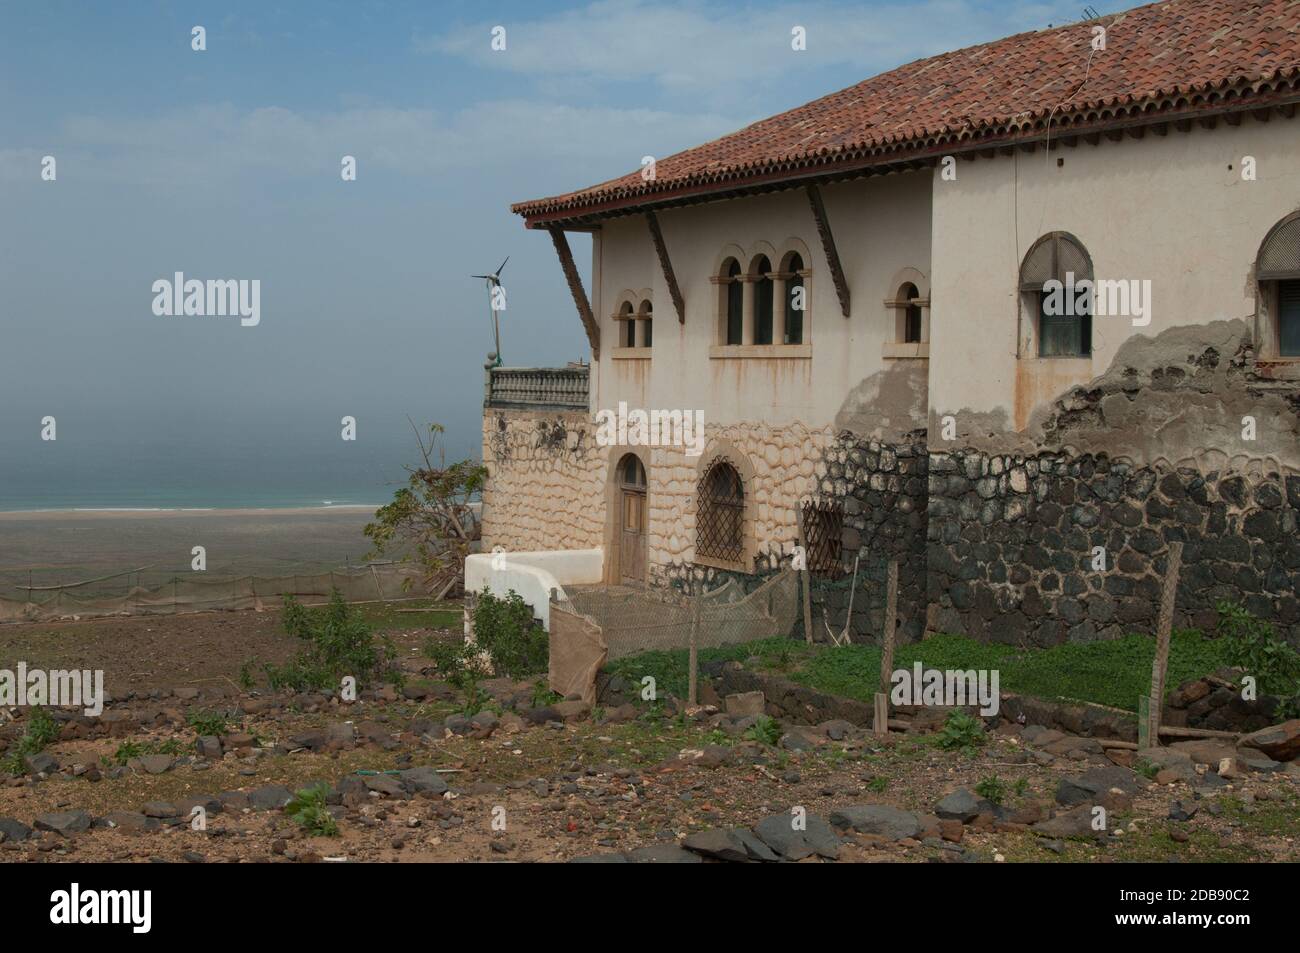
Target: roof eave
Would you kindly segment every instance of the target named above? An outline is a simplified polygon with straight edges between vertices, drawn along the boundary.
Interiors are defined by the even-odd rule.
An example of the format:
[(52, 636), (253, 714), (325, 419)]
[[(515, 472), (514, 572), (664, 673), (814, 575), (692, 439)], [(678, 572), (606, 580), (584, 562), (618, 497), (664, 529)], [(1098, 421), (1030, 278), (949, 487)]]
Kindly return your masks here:
[[(1042, 117), (1027, 118), (1022, 128), (1007, 133), (1004, 124), (990, 124), (985, 136), (965, 130), (928, 137), (924, 147), (916, 148), (917, 140), (868, 147), (866, 155), (857, 154), (842, 158), (812, 157), (792, 168), (790, 164), (709, 182), (687, 182), (667, 188), (537, 212), (525, 210), (549, 200), (519, 203), (512, 210), (524, 217), (525, 228), (535, 229), (593, 230), (601, 220), (643, 211), (743, 196), (815, 182), (820, 183), (931, 165), (946, 155), (961, 156), (993, 150), (1036, 145), (1050, 139), (1055, 143), (1066, 137), (1111, 133), (1144, 127), (1275, 108), (1300, 103), (1300, 79), (1293, 73), (1290, 81), (1266, 95), (1244, 92), (1228, 101), (1194, 103), (1202, 96), (1184, 94), (1134, 102), (1122, 107), (1086, 108), (1060, 117), (1050, 129), (1042, 125)], [(1088, 113), (1123, 111), (1118, 118), (1089, 122)], [(1183, 109), (1170, 106), (1169, 99), (1193, 102)]]

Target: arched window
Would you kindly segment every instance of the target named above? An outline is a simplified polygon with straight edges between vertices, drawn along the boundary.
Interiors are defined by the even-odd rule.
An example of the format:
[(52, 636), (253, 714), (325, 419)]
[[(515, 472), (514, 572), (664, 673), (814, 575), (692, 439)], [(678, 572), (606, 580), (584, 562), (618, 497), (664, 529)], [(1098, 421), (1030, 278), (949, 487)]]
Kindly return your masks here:
[(646, 476), (644, 467), (637, 455), (633, 453), (627, 453), (620, 463), (620, 484), (623, 488), (635, 490), (646, 490)]
[(621, 322), (619, 334), (622, 345), (626, 347), (636, 347), (634, 307), (631, 302), (625, 300), (621, 305), (616, 319)]
[(771, 274), (772, 268), (769, 259), (764, 255), (759, 255), (752, 264), (751, 273), (755, 280), (754, 299), (754, 345), (769, 345), (773, 343), (773, 294), (774, 288)]
[(1260, 334), (1260, 357), (1300, 358), (1300, 211), (1279, 221), (1269, 232), (1260, 249), (1256, 265), (1256, 278), (1259, 284), (1259, 295), (1261, 323)]
[(642, 326), (642, 335), (641, 346), (646, 347), (651, 347), (653, 338), (652, 327), (653, 322), (652, 303), (648, 300), (642, 300), (640, 310)]
[(724, 459), (718, 459), (711, 464), (701, 480), (698, 492), (696, 555), (738, 564), (743, 560), (744, 546), (744, 489), (739, 473), (733, 465)]
[[(1091, 259), (1080, 242), (1066, 232), (1054, 232), (1039, 238), (1026, 255), (1020, 271), (1020, 290), (1025, 307), (1035, 323), (1038, 357), (1088, 357), (1092, 350), (1092, 303), (1091, 284), (1094, 277)], [(1081, 289), (1077, 286), (1086, 279), (1088, 283)]]
[(783, 344), (802, 344), (804, 337), (804, 315), (807, 305), (805, 297), (804, 279), (801, 273), (804, 269), (803, 259), (798, 252), (792, 252), (788, 257), (782, 271), (787, 274), (784, 296), (784, 331)]
[(741, 266), (735, 258), (729, 258), (723, 266), (719, 281), (723, 286), (722, 304), (723, 308), (723, 320), (722, 337), (725, 345), (739, 345), (743, 343), (743, 285), (741, 280), (742, 270)]
[(919, 343), (922, 339), (922, 310), (920, 304), (920, 294), (915, 284), (907, 283), (902, 286), (898, 295), (898, 300), (903, 302), (903, 316), (902, 343)]

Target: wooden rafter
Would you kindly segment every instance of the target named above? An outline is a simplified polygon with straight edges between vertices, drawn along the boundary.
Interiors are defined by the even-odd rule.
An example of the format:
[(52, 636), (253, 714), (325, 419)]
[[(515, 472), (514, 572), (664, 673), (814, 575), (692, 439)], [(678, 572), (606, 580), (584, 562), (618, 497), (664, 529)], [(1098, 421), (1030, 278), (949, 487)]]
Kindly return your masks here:
[(646, 218), (659, 262), (675, 309), (680, 323), (684, 324), (685, 318), (685, 310), (684, 301), (677, 282), (656, 215), (653, 211), (646, 211)]
[(562, 228), (555, 226), (548, 228), (562, 266), (570, 291), (587, 334), (592, 351), (593, 359), (599, 359), (599, 345), (600, 329), (593, 315), (589, 300), (576, 267), (569, 244)]
[(809, 184), (806, 189), (816, 226), (831, 273), (832, 280), (839, 300), (843, 317), (848, 318), (850, 314), (850, 296), (819, 188), (814, 184)]

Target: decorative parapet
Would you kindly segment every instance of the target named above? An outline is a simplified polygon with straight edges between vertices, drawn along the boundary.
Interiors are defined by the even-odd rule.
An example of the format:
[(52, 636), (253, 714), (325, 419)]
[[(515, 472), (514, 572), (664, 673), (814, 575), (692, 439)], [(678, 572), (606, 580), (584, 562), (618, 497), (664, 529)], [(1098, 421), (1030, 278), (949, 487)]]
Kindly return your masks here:
[(485, 375), (485, 408), (544, 410), (587, 410), (589, 406), (589, 365), (582, 364), (559, 368), (531, 368), (487, 367)]

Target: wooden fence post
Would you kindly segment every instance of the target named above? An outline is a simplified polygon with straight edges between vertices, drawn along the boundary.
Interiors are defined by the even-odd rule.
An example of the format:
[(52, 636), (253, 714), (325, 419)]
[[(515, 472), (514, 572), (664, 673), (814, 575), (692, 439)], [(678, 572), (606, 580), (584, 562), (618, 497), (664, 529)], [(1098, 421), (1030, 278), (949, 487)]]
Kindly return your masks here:
[(1147, 744), (1152, 747), (1158, 747), (1160, 743), (1160, 727), (1165, 691), (1165, 686), (1171, 633), (1183, 544), (1177, 541), (1170, 543), (1167, 570), (1162, 585), (1161, 600), (1156, 639), (1156, 647), (1148, 705)]
[(804, 566), (801, 571), (803, 599), (803, 618), (805, 633), (805, 640), (807, 644), (813, 644), (813, 638), (811, 621), (812, 617), (810, 598), (810, 587), (808, 562), (809, 554), (807, 549), (803, 513), (803, 503), (799, 502), (796, 509), (797, 523), (798, 543), (804, 557)]
[(897, 608), (898, 568), (897, 560), (890, 560), (888, 567), (886, 604), (880, 668), (879, 689), (874, 698), (873, 727), (874, 734), (882, 736), (888, 734), (888, 692), (891, 681), (893, 662)]
[(698, 634), (700, 622), (700, 600), (697, 596), (693, 601), (688, 658), (688, 708), (692, 709), (698, 707), (697, 680), (697, 671), (698, 663), (697, 656)]

